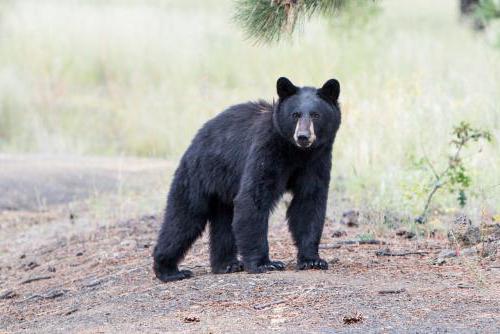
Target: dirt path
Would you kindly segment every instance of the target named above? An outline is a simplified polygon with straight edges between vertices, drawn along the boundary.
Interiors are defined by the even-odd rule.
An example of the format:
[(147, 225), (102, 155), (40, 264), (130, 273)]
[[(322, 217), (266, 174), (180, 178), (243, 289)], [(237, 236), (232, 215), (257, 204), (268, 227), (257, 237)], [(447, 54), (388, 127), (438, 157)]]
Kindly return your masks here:
[[(322, 249), (322, 255), (331, 262), (329, 271), (296, 272), (293, 267), (294, 251), (283, 217), (283, 207), (273, 217), (270, 239), (272, 257), (289, 263), (287, 271), (257, 275), (244, 274), (214, 275), (209, 273), (207, 239), (198, 240), (182, 266), (193, 269), (196, 275), (193, 279), (167, 284), (161, 283), (153, 278), (150, 254), (160, 222), (160, 215), (154, 211), (147, 215), (125, 214), (111, 224), (90, 224), (72, 236), (40, 233), (42, 239), (26, 244), (26, 233), (36, 239), (29, 231), (41, 225), (47, 228), (54, 224), (72, 224), (68, 218), (67, 204), (59, 204), (40, 212), (4, 210), (0, 215), (0, 231), (10, 231), (12, 241), (3, 234), (0, 249), (0, 332), (66, 333), (131, 332), (239, 333), (244, 332), (335, 333), (339, 332), (448, 333), (497, 333), (500, 329), (500, 262), (475, 257), (449, 257), (443, 265), (433, 264), (433, 260), (447, 242), (442, 238), (409, 240), (396, 238), (393, 234), (385, 236), (386, 245), (344, 245), (337, 249)], [(364, 227), (348, 229), (348, 234), (340, 239), (330, 236), (338, 226), (330, 222), (326, 225), (323, 242), (330, 243), (354, 238)], [(426, 251), (424, 255), (389, 257), (374, 254), (382, 247), (397, 250)], [(80, 217), (86, 217), (89, 206), (72, 203), (71, 211)]]

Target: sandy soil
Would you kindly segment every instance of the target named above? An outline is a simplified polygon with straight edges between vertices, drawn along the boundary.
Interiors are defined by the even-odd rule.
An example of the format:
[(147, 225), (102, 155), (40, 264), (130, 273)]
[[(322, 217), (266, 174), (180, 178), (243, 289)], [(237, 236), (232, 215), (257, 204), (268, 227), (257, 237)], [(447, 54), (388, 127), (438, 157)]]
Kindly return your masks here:
[[(44, 205), (43, 210), (20, 206), (11, 208), (0, 212), (0, 332), (66, 333), (71, 332), (96, 333), (120, 332), (245, 333), (266, 332), (308, 333), (368, 332), (373, 333), (498, 333), (500, 329), (500, 263), (498, 258), (484, 259), (478, 256), (461, 256), (449, 258), (439, 266), (433, 261), (442, 249), (449, 247), (445, 237), (404, 239), (392, 232), (380, 238), (386, 245), (343, 245), (338, 248), (322, 249), (322, 256), (330, 262), (330, 270), (299, 272), (294, 269), (294, 250), (283, 216), (283, 204), (273, 217), (270, 234), (270, 245), (272, 258), (289, 263), (286, 271), (255, 275), (243, 273), (216, 276), (209, 272), (206, 237), (196, 243), (182, 265), (194, 271), (195, 277), (188, 280), (165, 284), (155, 279), (151, 269), (151, 252), (161, 219), (159, 212), (138, 215), (124, 216), (110, 224), (88, 224), (81, 228), (73, 215), (84, 217), (87, 206), (72, 203), (69, 217), (66, 200)], [(356, 228), (341, 227), (347, 231), (347, 236), (335, 238), (331, 235), (340, 225), (328, 220), (325, 229), (323, 244), (333, 244), (341, 240), (352, 240), (364, 230), (363, 226)], [(375, 251), (388, 247), (392, 252), (407, 251), (418, 253), (405, 256), (377, 256)], [(51, 226), (74, 228), (78, 233), (60, 235), (52, 232)], [(163, 163), (150, 171), (171, 168), (171, 164)], [(132, 174), (136, 184), (147, 174)], [(85, 182), (80, 182), (77, 190), (85, 194)], [(0, 188), (7, 177), (5, 171), (0, 177)], [(85, 168), (86, 176), (94, 173), (92, 168)], [(110, 180), (117, 170), (109, 168)], [(85, 195), (76, 199), (82, 201)]]

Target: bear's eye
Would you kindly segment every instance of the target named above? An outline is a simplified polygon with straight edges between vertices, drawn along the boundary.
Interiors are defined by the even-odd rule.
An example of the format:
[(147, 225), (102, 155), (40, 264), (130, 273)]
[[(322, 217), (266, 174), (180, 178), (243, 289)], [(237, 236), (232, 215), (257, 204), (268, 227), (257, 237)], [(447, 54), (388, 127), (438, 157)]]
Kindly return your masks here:
[(311, 113), (311, 117), (314, 119), (318, 119), (320, 117), (319, 113)]
[(293, 118), (295, 119), (299, 119), (301, 116), (301, 114), (297, 112), (294, 112), (292, 115)]

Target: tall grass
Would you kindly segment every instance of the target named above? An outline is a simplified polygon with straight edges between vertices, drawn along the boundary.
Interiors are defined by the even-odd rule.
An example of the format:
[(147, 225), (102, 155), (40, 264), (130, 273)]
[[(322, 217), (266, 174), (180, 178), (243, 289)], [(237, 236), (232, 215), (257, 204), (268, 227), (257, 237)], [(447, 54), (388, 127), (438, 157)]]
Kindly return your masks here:
[[(360, 204), (379, 206), (391, 205), (412, 211), (421, 190), (422, 171), (414, 167), (414, 161), (425, 153), (435, 162), (446, 155), (452, 126), (463, 120), (492, 131), (496, 143), (468, 159), (478, 199), (473, 204), (475, 209), (486, 207), (500, 209), (500, 181), (500, 53), (459, 23), (456, 0), (434, 1), (387, 0), (382, 2), (382, 12), (367, 23), (356, 27), (346, 25), (341, 19), (330, 23), (320, 19), (311, 22), (289, 43), (267, 46), (250, 44), (231, 21), (233, 3), (229, 1), (61, 1), (6, 1), (0, 7), (0, 150), (11, 152), (36, 152), (109, 155), (122, 154), (176, 158), (182, 153), (201, 124), (231, 104), (258, 98), (273, 99), (276, 78), (285, 74), (297, 84), (320, 85), (330, 77), (338, 77), (342, 86), (343, 122), (335, 147), (334, 187), (345, 187), (352, 198)], [(443, 205), (452, 206), (453, 197), (443, 199)]]

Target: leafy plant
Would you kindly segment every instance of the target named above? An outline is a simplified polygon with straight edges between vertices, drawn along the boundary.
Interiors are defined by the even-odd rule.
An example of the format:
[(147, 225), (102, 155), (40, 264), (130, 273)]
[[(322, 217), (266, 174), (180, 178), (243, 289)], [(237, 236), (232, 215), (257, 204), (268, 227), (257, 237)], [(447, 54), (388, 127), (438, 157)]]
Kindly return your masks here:
[(500, 18), (500, 0), (480, 0), (475, 10), (475, 16), (484, 23), (487, 23), (492, 20)]
[(434, 175), (434, 180), (430, 190), (423, 210), (420, 216), (415, 221), (419, 223), (425, 223), (427, 219), (429, 208), (433, 198), (437, 191), (441, 189), (447, 189), (451, 192), (457, 194), (457, 201), (462, 208), (467, 204), (467, 197), (466, 190), (471, 186), (471, 177), (470, 177), (462, 156), (462, 151), (469, 143), (481, 140), (488, 142), (492, 140), (491, 132), (476, 128), (472, 128), (470, 124), (466, 122), (462, 122), (453, 129), (453, 138), (450, 143), (454, 153), (448, 157), (448, 164), (442, 171), (438, 172), (426, 156), (424, 160)]

